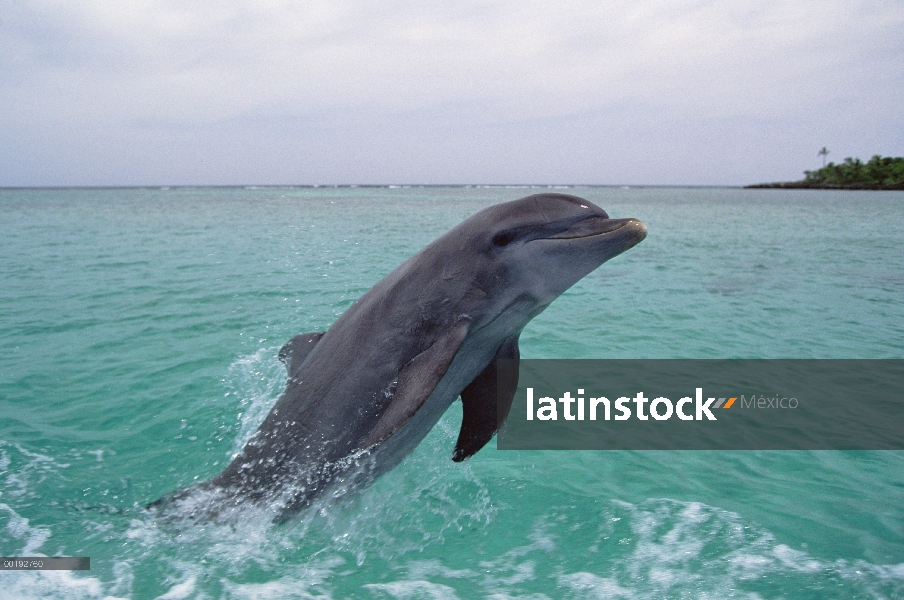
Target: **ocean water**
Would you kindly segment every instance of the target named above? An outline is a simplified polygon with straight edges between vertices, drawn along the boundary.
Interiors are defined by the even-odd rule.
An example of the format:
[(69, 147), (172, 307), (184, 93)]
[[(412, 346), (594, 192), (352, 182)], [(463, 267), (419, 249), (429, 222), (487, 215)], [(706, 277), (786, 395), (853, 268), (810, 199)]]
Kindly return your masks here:
[[(275, 352), (295, 333), (324, 330), (372, 284), (435, 237), (482, 207), (544, 190), (525, 188), (411, 188), (265, 188), (0, 190), (0, 553), (6, 556), (90, 556), (91, 571), (0, 572), (0, 598), (742, 598), (749, 599), (904, 598), (904, 452), (689, 452), (499, 451), (492, 443), (464, 464), (450, 462), (462, 411), (457, 402), (414, 453), (371, 487), (335, 503), (316, 506), (288, 525), (277, 526), (253, 511), (229, 526), (158, 520), (142, 506), (165, 493), (217, 474), (256, 428), (283, 389), (285, 374)], [(904, 358), (904, 193), (726, 189), (568, 188), (618, 217), (639, 217), (650, 229), (646, 241), (587, 276), (528, 326), (521, 337), (522, 357), (539, 358)]]

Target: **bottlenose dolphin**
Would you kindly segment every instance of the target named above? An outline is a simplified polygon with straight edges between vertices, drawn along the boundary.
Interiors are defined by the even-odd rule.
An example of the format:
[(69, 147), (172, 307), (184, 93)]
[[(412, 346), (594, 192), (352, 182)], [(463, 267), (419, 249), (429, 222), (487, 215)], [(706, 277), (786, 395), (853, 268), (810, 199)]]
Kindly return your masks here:
[[(498, 431), (496, 360), (519, 358), (518, 338), (525, 325), (572, 285), (606, 261), (641, 242), (647, 228), (636, 219), (610, 219), (602, 209), (587, 200), (565, 194), (540, 194), (486, 208), (447, 232), (395, 269), (354, 303), (326, 332), (305, 333), (290, 340), (278, 353), (288, 369), (287, 388), (255, 434), (225, 470), (200, 488), (218, 495), (218, 502), (236, 505), (248, 501), (274, 501), (282, 519), (305, 506), (340, 483), (366, 483), (395, 466), (418, 445), (459, 395), (463, 403), (463, 420), (452, 459), (460, 462), (480, 450)], [(504, 397), (510, 406), (517, 382), (507, 382)], [(185, 488), (168, 499), (182, 499), (194, 488)]]

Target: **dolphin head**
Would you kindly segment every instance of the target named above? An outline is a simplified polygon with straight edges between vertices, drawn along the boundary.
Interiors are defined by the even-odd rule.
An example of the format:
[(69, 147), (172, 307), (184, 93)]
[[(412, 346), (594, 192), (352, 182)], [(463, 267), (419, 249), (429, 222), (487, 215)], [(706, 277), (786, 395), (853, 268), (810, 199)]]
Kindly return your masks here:
[(515, 333), (566, 290), (603, 263), (629, 249), (645, 238), (648, 229), (637, 219), (610, 219), (605, 210), (586, 200), (566, 194), (537, 194), (518, 200), (492, 206), (472, 216), (438, 240), (445, 251), (455, 253), (442, 262), (462, 265), (456, 279), (469, 284), (461, 303), (462, 310), (473, 317), (475, 328), (494, 322)]

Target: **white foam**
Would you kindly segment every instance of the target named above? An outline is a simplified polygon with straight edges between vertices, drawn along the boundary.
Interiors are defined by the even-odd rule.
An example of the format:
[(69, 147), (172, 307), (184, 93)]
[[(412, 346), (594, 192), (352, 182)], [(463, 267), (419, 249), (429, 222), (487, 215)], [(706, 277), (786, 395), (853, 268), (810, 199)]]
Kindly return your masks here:
[(59, 463), (49, 456), (29, 450), (17, 443), (10, 443), (0, 439), (0, 474), (3, 478), (2, 494), (16, 498), (27, 497), (34, 494), (34, 490), (37, 484), (34, 480), (42, 480), (49, 474), (61, 469), (66, 469), (70, 465), (63, 463)]
[(322, 559), (315, 559), (293, 568), (291, 573), (267, 582), (257, 583), (237, 583), (224, 579), (220, 580), (223, 586), (229, 593), (229, 597), (253, 600), (276, 600), (284, 598), (297, 598), (301, 599), (314, 598), (325, 600), (332, 597), (322, 589), (327, 583), (346, 562), (340, 557), (335, 556)]
[[(49, 538), (51, 534), (49, 529), (41, 527), (32, 527), (29, 523), (29, 519), (25, 518), (20, 515), (8, 505), (4, 503), (0, 503), (0, 510), (9, 514), (9, 520), (6, 529), (14, 539), (25, 541), (21, 549), (17, 550), (17, 554), (8, 554), (11, 556), (41, 556), (40, 549)], [(5, 551), (9, 553), (11, 549)]]
[(158, 596), (156, 600), (183, 600), (192, 597), (196, 590), (196, 577), (190, 576), (184, 581), (173, 586), (169, 591), (162, 595)]
[(392, 597), (400, 600), (419, 599), (446, 600), (456, 600), (460, 597), (455, 593), (454, 587), (422, 580), (414, 580), (412, 581), (399, 581), (382, 584), (367, 584), (362, 586), (369, 589), (384, 591)]
[(561, 575), (556, 579), (559, 585), (570, 589), (581, 597), (605, 599), (630, 598), (635, 598), (633, 591), (620, 585), (614, 579), (600, 576), (587, 572), (578, 572), (567, 575)]

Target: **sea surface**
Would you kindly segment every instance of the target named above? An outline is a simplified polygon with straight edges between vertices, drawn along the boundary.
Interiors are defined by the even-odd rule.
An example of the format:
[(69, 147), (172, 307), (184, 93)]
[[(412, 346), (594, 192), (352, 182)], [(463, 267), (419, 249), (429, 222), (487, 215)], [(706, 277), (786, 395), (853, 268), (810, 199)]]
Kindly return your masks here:
[[(89, 556), (91, 571), (0, 571), (0, 598), (264, 598), (548, 598), (904, 599), (904, 451), (783, 451), (499, 451), (492, 442), (466, 464), (450, 461), (462, 414), (457, 402), (411, 456), (372, 486), (339, 502), (318, 505), (281, 527), (252, 510), (234, 524), (201, 524), (159, 519), (142, 507), (163, 494), (217, 474), (243, 445), (283, 390), (286, 374), (276, 352), (293, 334), (324, 330), (375, 282), (430, 241), (482, 207), (545, 190), (530, 187), (0, 189), (0, 555)], [(650, 228), (646, 241), (587, 276), (530, 323), (521, 337), (521, 356), (532, 358), (904, 358), (904, 192), (576, 187), (553, 189), (591, 199), (614, 217), (637, 217)]]

